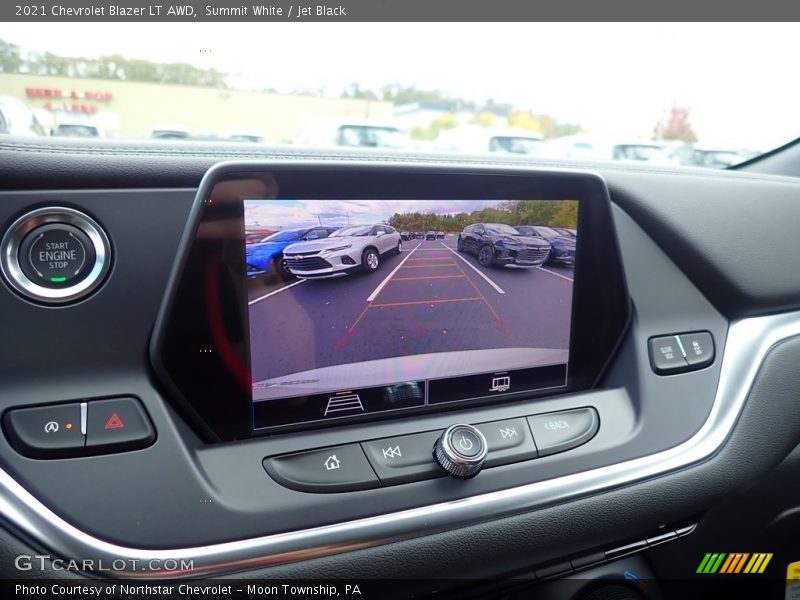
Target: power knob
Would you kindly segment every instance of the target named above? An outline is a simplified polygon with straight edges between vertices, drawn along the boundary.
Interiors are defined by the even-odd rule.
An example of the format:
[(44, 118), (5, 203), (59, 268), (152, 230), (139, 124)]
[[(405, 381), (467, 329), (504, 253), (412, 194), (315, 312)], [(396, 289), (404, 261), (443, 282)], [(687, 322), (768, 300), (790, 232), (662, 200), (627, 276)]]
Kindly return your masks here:
[(459, 479), (468, 479), (474, 477), (482, 468), (487, 452), (487, 443), (485, 438), (479, 430), (471, 425), (465, 424), (456, 424), (447, 428), (434, 445), (433, 452), (434, 460), (450, 475)]

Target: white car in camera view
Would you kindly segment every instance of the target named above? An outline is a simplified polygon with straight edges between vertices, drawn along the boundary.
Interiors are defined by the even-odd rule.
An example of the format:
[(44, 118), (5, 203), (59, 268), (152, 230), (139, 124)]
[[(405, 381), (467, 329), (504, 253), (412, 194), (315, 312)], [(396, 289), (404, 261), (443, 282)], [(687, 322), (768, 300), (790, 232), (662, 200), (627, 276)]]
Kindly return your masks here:
[(321, 278), (342, 276), (359, 270), (368, 273), (377, 271), (384, 255), (402, 252), (402, 242), (400, 233), (391, 226), (380, 224), (347, 227), (337, 230), (327, 238), (292, 244), (284, 250), (285, 263), (292, 274), (300, 278)]

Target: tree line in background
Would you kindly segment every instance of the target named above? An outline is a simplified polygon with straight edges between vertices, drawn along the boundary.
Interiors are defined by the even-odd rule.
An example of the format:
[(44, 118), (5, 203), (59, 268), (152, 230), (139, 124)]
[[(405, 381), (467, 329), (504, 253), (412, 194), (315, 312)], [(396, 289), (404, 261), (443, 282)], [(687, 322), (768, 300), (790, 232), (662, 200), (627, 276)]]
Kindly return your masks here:
[(578, 204), (574, 201), (504, 201), (495, 206), (467, 213), (447, 214), (422, 213), (418, 212), (400, 214), (396, 213), (388, 220), (388, 224), (401, 231), (443, 231), (449, 233), (459, 233), (468, 225), (476, 223), (502, 223), (510, 225), (540, 225), (556, 227), (577, 228)]
[(19, 46), (0, 39), (0, 73), (12, 73), (112, 80), (147, 82), (221, 88), (228, 88), (226, 81), (228, 75), (213, 69), (202, 69), (186, 63), (162, 63), (139, 59), (129, 59), (118, 54), (106, 55), (94, 58), (60, 56), (49, 52), (39, 53), (24, 53)]
[(341, 97), (391, 102), (397, 105), (419, 102), (431, 102), (452, 106), (452, 111), (435, 119), (426, 127), (415, 127), (408, 133), (413, 140), (430, 141), (436, 139), (442, 132), (460, 125), (455, 112), (470, 112), (474, 115), (468, 124), (490, 127), (514, 127), (528, 130), (546, 139), (579, 133), (583, 130), (578, 124), (560, 122), (548, 115), (536, 114), (529, 110), (519, 110), (509, 103), (498, 102), (491, 98), (482, 104), (456, 97), (449, 96), (438, 90), (430, 90), (420, 89), (413, 86), (387, 85), (378, 90), (363, 88), (358, 83), (352, 83), (342, 92)]

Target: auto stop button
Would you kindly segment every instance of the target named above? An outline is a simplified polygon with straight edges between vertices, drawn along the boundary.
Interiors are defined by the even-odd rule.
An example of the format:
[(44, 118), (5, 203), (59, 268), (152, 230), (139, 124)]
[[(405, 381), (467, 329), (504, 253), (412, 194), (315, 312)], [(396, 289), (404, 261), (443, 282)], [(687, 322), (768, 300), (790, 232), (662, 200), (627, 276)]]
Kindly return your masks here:
[(12, 446), (23, 455), (35, 458), (63, 458), (76, 456), (83, 453), (85, 442), (82, 426), (81, 403), (74, 403), (50, 405), (9, 410), (2, 419), (5, 432)]
[(32, 230), (23, 240), (19, 249), (18, 259), (20, 267), (26, 277), (34, 283), (47, 288), (58, 288), (72, 286), (86, 278), (94, 266), (95, 254), (93, 246), (87, 235), (77, 227), (66, 223), (51, 223)]
[(540, 457), (550, 455), (577, 447), (589, 441), (596, 433), (599, 427), (599, 419), (595, 410), (589, 407), (527, 417)]

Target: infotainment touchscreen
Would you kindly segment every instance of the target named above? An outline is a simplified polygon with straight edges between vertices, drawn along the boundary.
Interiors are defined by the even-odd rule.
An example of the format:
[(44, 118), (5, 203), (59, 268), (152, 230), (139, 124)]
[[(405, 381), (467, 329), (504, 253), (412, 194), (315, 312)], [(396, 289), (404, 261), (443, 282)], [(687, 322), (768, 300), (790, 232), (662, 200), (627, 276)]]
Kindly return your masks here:
[(303, 200), (255, 198), (243, 200), (244, 276), (246, 280), (253, 430), (340, 420), (478, 401), (485, 403), (568, 385), (579, 204), (575, 199), (529, 200)]

